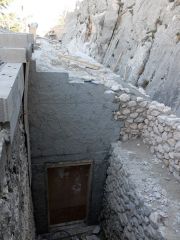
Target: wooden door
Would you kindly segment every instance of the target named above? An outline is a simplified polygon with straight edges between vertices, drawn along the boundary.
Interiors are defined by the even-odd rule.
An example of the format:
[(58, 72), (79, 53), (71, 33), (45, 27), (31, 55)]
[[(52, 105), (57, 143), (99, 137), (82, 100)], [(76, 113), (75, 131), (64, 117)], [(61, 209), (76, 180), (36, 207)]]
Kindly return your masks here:
[(90, 170), (91, 164), (86, 165), (66, 166), (60, 167), (56, 167), (48, 168), (48, 194), (49, 216), (49, 225), (56, 225), (62, 223), (85, 219), (87, 214), (88, 200), (89, 185), (90, 175)]

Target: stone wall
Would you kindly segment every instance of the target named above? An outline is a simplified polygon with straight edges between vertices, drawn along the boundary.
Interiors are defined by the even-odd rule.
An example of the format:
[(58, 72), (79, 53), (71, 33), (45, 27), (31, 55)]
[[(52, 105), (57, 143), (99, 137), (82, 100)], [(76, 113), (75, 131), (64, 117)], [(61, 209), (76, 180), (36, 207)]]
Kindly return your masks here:
[(146, 143), (150, 146), (151, 152), (155, 154), (165, 164), (178, 180), (180, 180), (180, 118), (178, 118), (172, 114), (171, 108), (168, 107), (155, 101), (151, 102), (146, 96), (142, 97), (138, 97), (130, 92), (128, 93), (122, 92), (117, 94), (116, 101), (119, 102), (119, 110), (115, 114), (115, 119), (124, 122), (124, 126), (121, 130), (120, 136), (123, 141), (134, 138), (141, 137), (145, 143)]
[(6, 126), (2, 125), (0, 127), (0, 161), (1, 165), (0, 167), (1, 171), (0, 184), (0, 238), (2, 240), (31, 240), (35, 239), (35, 232), (33, 218), (33, 212), (31, 198), (31, 192), (29, 179), (28, 172), (28, 165), (26, 149), (25, 142), (24, 129), (22, 117), (18, 121), (12, 142), (10, 142), (9, 130)]
[(130, 177), (126, 169), (123, 165), (122, 154), (118, 153), (114, 150), (111, 155), (109, 162), (110, 165), (107, 172), (107, 178), (106, 183), (104, 205), (103, 216), (104, 220), (102, 220), (103, 228), (105, 232), (107, 238), (113, 240), (118, 239), (131, 239), (129, 240), (152, 239), (160, 240), (164, 239), (158, 231), (158, 226), (151, 223), (149, 217), (152, 210), (145, 205), (142, 199), (138, 195), (136, 191), (135, 186)]
[(172, 240), (179, 240), (179, 230), (180, 232), (178, 217), (179, 219), (179, 196), (177, 192), (179, 188), (179, 183), (162, 168), (160, 162), (152, 156), (148, 148), (140, 141), (134, 140), (125, 143), (119, 142), (112, 145), (111, 156), (109, 160), (109, 167), (107, 171), (107, 175), (104, 199), (103, 209), (101, 217), (101, 223), (107, 238), (113, 240), (119, 239), (126, 240), (150, 240), (148, 239), (161, 240), (165, 239)]

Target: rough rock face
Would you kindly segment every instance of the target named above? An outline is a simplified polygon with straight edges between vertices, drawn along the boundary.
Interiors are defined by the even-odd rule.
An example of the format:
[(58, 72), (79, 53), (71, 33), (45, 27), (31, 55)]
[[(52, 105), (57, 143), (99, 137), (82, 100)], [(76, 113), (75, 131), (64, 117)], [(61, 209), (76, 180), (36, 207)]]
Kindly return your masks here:
[[(5, 166), (5, 174), (3, 178), (0, 182), (0, 240), (31, 240), (35, 239), (35, 232), (33, 216), (31, 197), (31, 193), (29, 185), (28, 166), (26, 150), (25, 143), (24, 131), (24, 127), (21, 120), (20, 120), (17, 126), (13, 142), (8, 144), (9, 141), (8, 136), (4, 129), (0, 126), (0, 151), (3, 155), (0, 155), (1, 168), (0, 172), (2, 176), (2, 170)], [(1, 152), (2, 148), (4, 150)], [(4, 167), (2, 162), (4, 162)]]
[(77, 4), (76, 10), (67, 16), (63, 44), (68, 45), (69, 50), (79, 50), (84, 52), (95, 58), (119, 74), (122, 80), (127, 81), (137, 86), (142, 86), (152, 98), (171, 106), (180, 116), (180, 108), (179, 104), (180, 100), (180, 16), (180, 0), (89, 0), (85, 0)]

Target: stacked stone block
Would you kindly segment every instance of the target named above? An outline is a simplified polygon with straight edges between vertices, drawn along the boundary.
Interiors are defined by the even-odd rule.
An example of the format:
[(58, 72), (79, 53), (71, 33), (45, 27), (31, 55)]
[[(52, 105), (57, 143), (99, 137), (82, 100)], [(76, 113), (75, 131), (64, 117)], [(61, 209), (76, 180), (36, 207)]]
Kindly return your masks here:
[[(149, 108), (147, 118), (145, 121), (145, 124), (143, 128), (143, 132), (142, 135), (144, 142), (150, 145), (151, 152), (155, 154), (157, 158), (162, 160), (166, 167), (168, 167), (171, 173), (179, 180), (180, 180), (180, 119), (173, 115), (167, 115), (170, 114), (170, 109), (164, 106), (162, 106), (163, 111), (167, 112), (165, 113), (167, 114), (162, 114), (162, 110), (161, 110), (156, 107), (156, 110), (153, 109), (154, 106), (158, 106), (158, 104), (153, 105), (155, 104), (152, 103)], [(156, 114), (156, 116), (153, 115)]]
[(145, 100), (141, 97), (137, 97), (133, 95), (125, 93), (124, 93), (119, 96), (116, 96), (116, 101), (120, 102), (119, 103), (119, 109), (120, 110), (115, 113), (115, 119), (117, 120), (124, 121), (124, 126), (121, 131), (120, 135), (121, 135), (123, 141), (125, 141), (129, 139), (133, 139), (141, 136), (142, 134), (144, 123), (147, 115), (148, 105), (148, 101)]
[(124, 122), (124, 126), (121, 130), (120, 135), (120, 139), (124, 141), (140, 137), (142, 138), (144, 142), (150, 146), (151, 152), (155, 154), (169, 169), (172, 174), (180, 181), (180, 119), (173, 115), (171, 109), (163, 104), (153, 101), (151, 102), (146, 96), (138, 97), (130, 92), (128, 93), (122, 91), (116, 95), (116, 101), (119, 102), (119, 110), (115, 114), (115, 119)]
[(123, 153), (116, 152), (116, 149), (114, 148), (111, 154), (109, 161), (109, 167), (107, 173), (107, 177), (105, 189), (105, 193), (103, 209), (102, 214), (102, 225), (106, 235), (107, 239), (116, 240), (138, 240), (147, 240), (151, 239), (157, 240), (164, 239), (159, 230), (159, 225), (152, 220), (153, 210), (148, 206), (145, 203), (142, 196), (138, 195), (136, 187), (125, 167), (122, 160), (124, 156), (123, 157)]

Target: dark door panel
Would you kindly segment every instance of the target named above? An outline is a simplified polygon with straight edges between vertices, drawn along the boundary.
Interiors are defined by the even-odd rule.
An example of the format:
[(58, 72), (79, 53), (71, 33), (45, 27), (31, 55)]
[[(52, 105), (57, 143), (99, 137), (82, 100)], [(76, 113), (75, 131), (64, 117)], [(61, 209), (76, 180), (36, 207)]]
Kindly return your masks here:
[(90, 164), (85, 165), (56, 167), (48, 168), (48, 193), (49, 215), (49, 224), (52, 225), (79, 220), (82, 220), (86, 218), (87, 212), (89, 184), (90, 170)]

